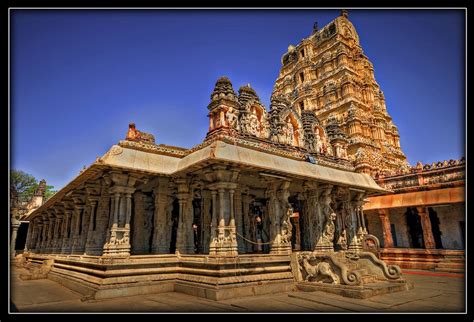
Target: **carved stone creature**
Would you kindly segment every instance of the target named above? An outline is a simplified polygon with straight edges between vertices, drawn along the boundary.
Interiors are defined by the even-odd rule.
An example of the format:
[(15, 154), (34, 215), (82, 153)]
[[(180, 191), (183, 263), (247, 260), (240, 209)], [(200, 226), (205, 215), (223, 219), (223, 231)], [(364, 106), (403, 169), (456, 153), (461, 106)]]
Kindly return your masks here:
[(148, 133), (137, 130), (134, 123), (133, 122), (129, 124), (129, 129), (126, 136), (126, 140), (135, 141), (139, 141), (147, 143), (151, 143), (153, 144), (155, 143), (155, 139), (153, 135)]
[(324, 261), (320, 261), (314, 265), (309, 264), (308, 256), (302, 256), (301, 264), (302, 264), (301, 268), (305, 271), (306, 275), (305, 277), (305, 281), (310, 281), (310, 279), (314, 279), (314, 281), (319, 283), (323, 283), (329, 279), (331, 284), (340, 284), (340, 280), (336, 273), (333, 270), (330, 263)]

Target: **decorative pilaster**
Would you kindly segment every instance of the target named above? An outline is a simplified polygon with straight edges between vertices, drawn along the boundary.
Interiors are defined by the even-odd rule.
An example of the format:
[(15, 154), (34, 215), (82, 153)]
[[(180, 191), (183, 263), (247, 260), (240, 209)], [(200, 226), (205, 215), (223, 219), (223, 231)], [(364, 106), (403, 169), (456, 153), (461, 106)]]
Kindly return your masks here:
[(393, 241), (389, 216), (389, 210), (387, 209), (379, 209), (378, 211), (381, 224), (384, 242), (384, 248), (393, 248), (394, 246)]
[(435, 249), (436, 247), (435, 241), (433, 236), (431, 222), (426, 207), (416, 207), (421, 220), (421, 222), (423, 233), (424, 244), (426, 249)]

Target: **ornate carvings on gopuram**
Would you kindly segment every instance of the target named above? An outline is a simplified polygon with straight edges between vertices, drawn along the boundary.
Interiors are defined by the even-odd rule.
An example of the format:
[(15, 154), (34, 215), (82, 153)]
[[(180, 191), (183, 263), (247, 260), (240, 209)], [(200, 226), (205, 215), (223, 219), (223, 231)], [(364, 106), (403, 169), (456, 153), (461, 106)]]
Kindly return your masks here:
[(310, 155), (328, 165), (336, 167), (344, 167), (352, 170), (347, 153), (347, 139), (336, 120), (327, 126), (320, 123), (314, 111), (308, 111), (292, 106), (289, 98), (285, 95), (272, 95), (270, 109), (269, 113), (261, 103), (258, 96), (254, 90), (248, 85), (240, 87), (238, 98), (230, 81), (227, 77), (220, 77), (216, 83), (209, 106), (209, 129), (206, 140), (210, 141), (218, 137), (229, 137), (235, 142), (243, 140), (247, 146), (253, 142), (267, 151), (274, 149), (285, 151), (297, 158), (306, 158)]
[[(288, 52), (282, 56), (282, 66), (274, 87), (272, 96), (286, 96), (291, 107), (303, 117), (306, 111), (313, 111), (323, 126), (338, 123), (341, 133), (345, 134), (347, 141), (337, 138), (331, 146), (335, 155), (346, 155), (352, 161), (356, 171), (372, 174), (383, 171), (393, 171), (408, 164), (400, 146), (398, 130), (387, 111), (384, 96), (374, 77), (373, 65), (363, 53), (356, 30), (348, 18), (348, 14), (345, 10), (341, 15), (320, 30), (315, 26), (311, 35), (296, 46), (289, 45)], [(312, 142), (314, 135), (309, 130), (305, 130), (305, 138), (309, 140), (308, 148), (315, 149)]]

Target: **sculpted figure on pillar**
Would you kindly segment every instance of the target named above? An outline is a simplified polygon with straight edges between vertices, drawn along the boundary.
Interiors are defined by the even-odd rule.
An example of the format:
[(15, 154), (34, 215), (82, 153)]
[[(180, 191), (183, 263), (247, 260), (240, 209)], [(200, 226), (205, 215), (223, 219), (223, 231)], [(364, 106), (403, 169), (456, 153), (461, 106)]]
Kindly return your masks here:
[(285, 244), (290, 243), (291, 243), (292, 233), (292, 227), (291, 220), (290, 218), (293, 212), (291, 207), (289, 207), (285, 215), (284, 213), (281, 223), (281, 242)]
[(334, 240), (335, 234), (335, 226), (334, 222), (336, 218), (336, 213), (334, 212), (330, 212), (328, 216), (326, 217), (326, 221), (323, 232), (322, 236), (323, 240), (324, 241), (329, 244), (332, 244)]

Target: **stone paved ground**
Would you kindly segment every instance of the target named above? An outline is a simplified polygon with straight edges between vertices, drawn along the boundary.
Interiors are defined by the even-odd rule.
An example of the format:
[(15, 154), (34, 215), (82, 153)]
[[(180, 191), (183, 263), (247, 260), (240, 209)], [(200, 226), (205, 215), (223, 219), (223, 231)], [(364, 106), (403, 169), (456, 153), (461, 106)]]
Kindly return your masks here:
[(11, 283), (11, 299), (13, 304), (19, 312), (464, 312), (465, 308), (464, 291), (464, 276), (457, 274), (440, 274), (424, 271), (405, 271), (404, 276), (416, 286), (408, 291), (377, 296), (367, 299), (354, 299), (321, 292), (291, 292), (218, 301), (214, 301), (174, 292), (157, 294), (143, 295), (95, 301), (82, 301), (80, 295), (50, 280), (45, 279), (41, 280), (21, 281), (18, 276), (22, 269), (13, 269)]

